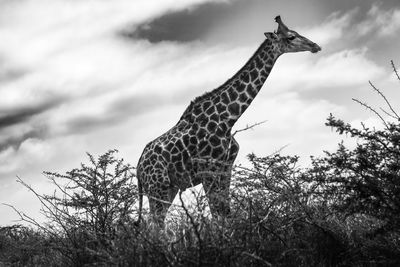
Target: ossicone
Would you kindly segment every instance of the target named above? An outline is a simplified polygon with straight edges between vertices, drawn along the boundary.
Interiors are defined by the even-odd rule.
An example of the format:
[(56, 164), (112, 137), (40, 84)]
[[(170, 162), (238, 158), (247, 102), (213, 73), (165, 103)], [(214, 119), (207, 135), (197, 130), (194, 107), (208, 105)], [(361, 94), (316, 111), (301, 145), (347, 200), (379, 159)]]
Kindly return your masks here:
[(275, 21), (279, 24), (278, 25), (277, 33), (286, 36), (288, 31), (289, 31), (289, 29), (283, 22), (280, 15), (279, 15), (275, 17)]

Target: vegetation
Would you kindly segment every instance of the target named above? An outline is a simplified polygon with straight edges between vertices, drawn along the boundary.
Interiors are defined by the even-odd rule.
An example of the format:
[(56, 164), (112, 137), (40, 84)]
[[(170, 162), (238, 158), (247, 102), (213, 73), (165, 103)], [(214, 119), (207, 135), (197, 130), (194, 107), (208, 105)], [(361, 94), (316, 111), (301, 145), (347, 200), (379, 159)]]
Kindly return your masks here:
[(284, 156), (279, 153), (264, 157), (249, 154), (250, 168), (237, 166), (233, 172), (231, 211), (230, 218), (211, 218), (205, 209), (206, 203), (202, 194), (195, 195), (196, 203), (190, 207), (183, 203), (172, 211), (166, 229), (160, 229), (145, 219), (138, 225), (135, 205), (138, 195), (133, 168), (117, 158), (115, 150), (109, 151), (96, 159), (89, 154), (89, 165), (83, 165), (65, 174), (44, 173), (56, 186), (58, 192), (51, 195), (39, 195), (32, 188), (25, 184), (42, 203), (44, 213), (49, 221), (45, 224), (40, 224), (26, 214), (17, 211), (23, 221), (32, 223), (34, 227), (17, 225), (0, 228), (0, 265), (71, 266), (95, 265), (114, 266), (327, 266), (400, 266), (400, 117), (379, 89), (370, 84), (386, 101), (387, 109), (377, 110), (362, 102), (355, 100), (376, 114), (382, 120), (383, 130), (363, 126), (359, 130), (331, 115), (328, 119), (326, 125), (357, 140), (357, 147), (349, 149), (342, 142), (335, 152), (325, 152), (324, 157), (312, 158), (312, 164), (307, 168), (299, 168), (297, 156)]

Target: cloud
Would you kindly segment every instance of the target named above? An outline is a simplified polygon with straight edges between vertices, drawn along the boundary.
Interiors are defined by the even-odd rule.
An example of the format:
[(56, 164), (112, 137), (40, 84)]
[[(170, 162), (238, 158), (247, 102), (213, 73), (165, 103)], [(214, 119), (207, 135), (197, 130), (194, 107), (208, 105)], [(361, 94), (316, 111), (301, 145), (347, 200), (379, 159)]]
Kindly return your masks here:
[(368, 12), (365, 19), (359, 23), (356, 27), (357, 31), (358, 31), (359, 35), (363, 36), (369, 34), (376, 34), (381, 37), (396, 36), (396, 35), (400, 29), (400, 8), (394, 8), (390, 10), (382, 10), (380, 5), (374, 4)]
[[(152, 44), (146, 41), (129, 41), (117, 34), (129, 25), (134, 28), (138, 25), (151, 25), (155, 21), (175, 21), (174, 16), (184, 16), (209, 9), (209, 5), (199, 11), (185, 11), (185, 6), (165, 5), (163, 9), (157, 6), (143, 14), (133, 10), (135, 5), (124, 2), (113, 9), (121, 12), (110, 12), (110, 6), (104, 2), (93, 4), (86, 2), (65, 7), (65, 1), (56, 1), (42, 9), (30, 4), (8, 13), (12, 27), (0, 27), (0, 31), (10, 34), (13, 27), (15, 35), (7, 35), (19, 40), (17, 46), (6, 45), (0, 46), (0, 51), (11, 51), (7, 57), (9, 66), (15, 69), (25, 69), (29, 70), (26, 74), (2, 87), (3, 96), (0, 102), (3, 106), (11, 105), (13, 109), (3, 120), (3, 124), (22, 123), (29, 121), (29, 125), (14, 128), (7, 133), (14, 135), (23, 127), (23, 133), (12, 139), (3, 136), (3, 143), (7, 141), (17, 146), (33, 133), (44, 133), (38, 129), (46, 129), (46, 138), (78, 134), (87, 134), (107, 128), (112, 128), (159, 108), (177, 105), (183, 108), (196, 96), (221, 84), (238, 70), (255, 48), (254, 44), (238, 47), (230, 47), (222, 45), (207, 47), (201, 42), (182, 43), (170, 42), (163, 42)], [(380, 69), (365, 57), (365, 49), (341, 51), (330, 55), (289, 55), (279, 60), (268, 82), (274, 92), (293, 90), (295, 88), (302, 90), (319, 90), (329, 87), (347, 87), (360, 84), (371, 78), (379, 75)], [(340, 38), (354, 15), (354, 10), (341, 15), (335, 12), (317, 27), (309, 28), (308, 33), (324, 43)], [(51, 94), (57, 94), (64, 99), (60, 104), (52, 103)], [(44, 14), (49, 16), (45, 22), (32, 20)], [(64, 10), (58, 17), (49, 15), (56, 9)], [(19, 55), (20, 50), (25, 51), (33, 50), (32, 55)], [(202, 1), (187, 1), (187, 8)], [(361, 74), (356, 70), (363, 65), (367, 70)], [(27, 15), (29, 10), (31, 15), (28, 20), (22, 20), (22, 15)], [(43, 99), (50, 99), (46, 106), (39, 101)], [(38, 122), (35, 115), (40, 115), (42, 123)], [(107, 18), (101, 19), (103, 14), (108, 14)], [(287, 80), (288, 75), (296, 78)], [(12, 90), (13, 86), (21, 90)]]
[(5, 110), (0, 108), (0, 132), (4, 128), (12, 125), (28, 121), (31, 118), (47, 111), (58, 105), (61, 101), (61, 99), (53, 99), (50, 101), (48, 101), (32, 106), (16, 107), (10, 110)]
[(20, 143), (19, 144), (18, 148), (12, 146), (8, 146), (5, 150), (0, 150), (0, 162), (2, 163), (0, 169), (0, 174), (7, 174), (11, 172), (16, 172), (13, 176), (18, 174), (22, 170), (21, 167), (32, 167), (32, 165), (41, 162), (45, 162), (50, 159), (53, 154), (49, 153), (52, 149), (46, 141), (36, 137), (41, 134), (38, 133), (33, 133), (33, 132), (26, 135), (18, 141), (16, 137), (15, 143), (16, 142)]
[[(101, 109), (91, 109), (79, 116), (77, 114), (69, 118), (66, 122), (66, 127), (68, 134), (85, 133), (106, 127), (110, 127), (116, 124), (126, 122), (132, 117), (138, 116), (152, 109), (159, 108), (164, 105), (169, 104), (166, 100), (157, 95), (136, 95), (117, 98), (106, 105), (105, 105), (103, 100), (98, 101), (104, 105)], [(96, 103), (91, 103), (92, 105), (96, 105)]]
[[(44, 129), (36, 128), (38, 129), (33, 129), (29, 131), (21, 133), (16, 133), (15, 135), (11, 136), (12, 135), (7, 136), (7, 135), (4, 137), (0, 135), (0, 152), (1, 152), (10, 148), (12, 148), (18, 150), (23, 142), (29, 139), (34, 138), (40, 138), (44, 136), (45, 135), (45, 131)], [(2, 162), (1, 159), (0, 162)]]
[(0, 85), (4, 83), (9, 82), (22, 77), (26, 74), (26, 71), (22, 69), (14, 68), (8, 65), (9, 64), (5, 58), (3, 58), (0, 54)]
[[(93, 82), (91, 91), (86, 88), (85, 94), (70, 99), (49, 114), (47, 121), (51, 128), (53, 135), (60, 135), (78, 133), (85, 133), (116, 124), (124, 123), (133, 118), (164, 106), (182, 105), (182, 110), (196, 96), (214, 88), (221, 84), (238, 70), (254, 48), (250, 47), (237, 48), (215, 47), (208, 48), (200, 43), (177, 44), (168, 42), (154, 45), (142, 41), (132, 45), (136, 48), (127, 53), (125, 49), (108, 50), (119, 59), (116, 63), (111, 60), (107, 61), (108, 55), (104, 60), (109, 68), (103, 70), (101, 65), (97, 70), (98, 74), (86, 78)], [(98, 81), (104, 77), (108, 80), (102, 84)], [(112, 68), (112, 73), (107, 69)]]
[(184, 42), (195, 41), (207, 34), (216, 23), (217, 20), (224, 16), (230, 6), (227, 6), (228, 1), (223, 1), (225, 2), (208, 3), (198, 6), (194, 9), (188, 9), (172, 12), (135, 26), (131, 28), (124, 29), (121, 34), (127, 38), (140, 39), (144, 39), (148, 40), (152, 43), (156, 43), (164, 41), (171, 41)]
[[(152, 68), (157, 68), (157, 56), (163, 56), (158, 60), (169, 60), (168, 56), (177, 56), (167, 50), (179, 51), (172, 46), (152, 49), (146, 42), (137, 43), (127, 42), (116, 34), (129, 25), (136, 25), (171, 12), (190, 9), (195, 6), (206, 3), (219, 3), (227, 1), (215, 0), (187, 0), (176, 3), (176, 1), (133, 1), (118, 0), (113, 2), (101, 1), (84, 1), (74, 2), (62, 0), (45, 0), (40, 2), (30, 1), (4, 1), (0, 3), (0, 35), (2, 39), (0, 43), (0, 60), (1, 67), (0, 78), (3, 83), (0, 88), (1, 97), (0, 106), (7, 111), (0, 111), (0, 127), (24, 123), (32, 124), (31, 119), (46, 112), (46, 116), (40, 116), (52, 134), (64, 134), (72, 130), (91, 125), (103, 125), (107, 122), (116, 120), (117, 116), (108, 106), (114, 102), (137, 97), (133, 91), (145, 84)], [(141, 108), (129, 110), (136, 113)], [(59, 102), (57, 97), (65, 100)]]
[(325, 49), (327, 45), (342, 38), (345, 34), (346, 28), (347, 30), (359, 9), (355, 8), (342, 14), (341, 12), (335, 12), (330, 15), (319, 25), (307, 28), (307, 27), (299, 30), (299, 34), (304, 34), (304, 36), (308, 37), (321, 46)]
[[(44, 110), (44, 122), (47, 126), (49, 136), (54, 136), (94, 131), (108, 125), (121, 123), (161, 105), (186, 104), (195, 96), (214, 88), (232, 75), (244, 62), (254, 49), (253, 45), (236, 48), (223, 46), (207, 48), (201, 43), (180, 44), (165, 42), (154, 45), (144, 41), (130, 42), (116, 34), (129, 25), (143, 25), (154, 18), (165, 19), (164, 14), (192, 14), (197, 11), (183, 11), (186, 7), (173, 4), (165, 4), (164, 9), (149, 2), (144, 15), (134, 8), (145, 4), (141, 2), (136, 5), (123, 1), (114, 8), (104, 2), (94, 4), (90, 2), (76, 3), (66, 7), (64, 1), (54, 1), (43, 9), (28, 2), (17, 10), (13, 9), (7, 15), (11, 22), (11, 27), (0, 27), (11, 39), (11, 44), (0, 46), (0, 50), (9, 52), (8, 64), (14, 68), (28, 69), (27, 74), (1, 88), (2, 93), (1, 105), (19, 106), (20, 110), (12, 111), (10, 116), (3, 119), (3, 123), (24, 122), (34, 117), (36, 110), (27, 108), (25, 114), (21, 108), (37, 102), (51, 94), (57, 93), (68, 99), (58, 105), (49, 106), (49, 110)], [(350, 52), (317, 63), (317, 67), (313, 66), (314, 60), (307, 58), (304, 62), (298, 61), (291, 62), (286, 69), (298, 78), (295, 82), (305, 88), (316, 88), (309, 81), (316, 78), (315, 84), (324, 85), (330, 72), (352, 66), (341, 64), (348, 55), (357, 57), (357, 52)], [(343, 15), (333, 14), (322, 25), (319, 32), (315, 29), (312, 31), (322, 37), (321, 32), (337, 29), (329, 38), (339, 38), (342, 28), (348, 24), (351, 17), (351, 12)], [(55, 17), (50, 14), (57, 8), (64, 11)], [(187, 1), (187, 8), (203, 1)], [(293, 87), (289, 79), (282, 79), (289, 82), (278, 86)], [(28, 55), (20, 55), (20, 51), (34, 51)], [(33, 20), (47, 14), (45, 21)], [(370, 68), (366, 75), (374, 72), (375, 68)], [(17, 92), (13, 87), (21, 88)], [(29, 14), (28, 19), (21, 19)], [(362, 58), (360, 55), (355, 61)], [(10, 45), (18, 43), (15, 47)]]
[(385, 72), (383, 68), (371, 60), (367, 56), (367, 49), (356, 49), (352, 50), (343, 50), (330, 54), (306, 54), (302, 53), (294, 55), (285, 55), (277, 61), (276, 68), (267, 82), (274, 92), (279, 92), (288, 90), (303, 91), (317, 91), (329, 89), (333, 89), (337, 91), (363, 86), (371, 79), (381, 79)]

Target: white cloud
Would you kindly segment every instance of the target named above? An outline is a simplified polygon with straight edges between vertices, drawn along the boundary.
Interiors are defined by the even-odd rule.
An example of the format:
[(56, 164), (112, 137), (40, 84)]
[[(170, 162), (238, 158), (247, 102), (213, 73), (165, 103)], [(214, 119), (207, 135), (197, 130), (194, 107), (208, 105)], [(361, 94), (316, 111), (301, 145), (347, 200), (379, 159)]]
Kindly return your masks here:
[(325, 21), (318, 25), (313, 27), (300, 29), (298, 33), (303, 34), (308, 38), (319, 44), (323, 48), (334, 41), (338, 40), (342, 38), (346, 29), (351, 25), (351, 22), (355, 15), (358, 11), (358, 9), (354, 9), (342, 14), (339, 12), (335, 12), (326, 18)]
[[(75, 2), (59, 0), (51, 1), (46, 0), (38, 1), (27, 0), (20, 2), (2, 2), (0, 29), (0, 36), (4, 42), (0, 42), (0, 55), (3, 59), (5, 68), (25, 70), (24, 76), (1, 84), (0, 109), (7, 111), (28, 106), (37, 106), (44, 101), (51, 102), (61, 98), (62, 105), (40, 113), (36, 116), (4, 130), (0, 134), (0, 141), (5, 140), (10, 134), (20, 136), (38, 127), (45, 127), (49, 134), (54, 135), (69, 133), (67, 127), (69, 122), (81, 117), (113, 118), (109, 113), (109, 106), (120, 99), (127, 99), (152, 93), (165, 97), (171, 95), (171, 89), (175, 92), (190, 87), (206, 84), (218, 77), (217, 73), (210, 72), (211, 76), (199, 83), (196, 77), (187, 73), (194, 73), (205, 61), (213, 59), (205, 56), (207, 52), (201, 46), (164, 43), (154, 46), (145, 41), (137, 42), (125, 40), (118, 34), (123, 28), (137, 24), (164, 13), (191, 7), (197, 4), (207, 2), (227, 2), (218, 0), (164, 1), (129, 1), (119, 0), (112, 3), (105, 1), (83, 1)], [(165, 86), (173, 84), (173, 88), (165, 91)]]
[[(210, 0), (162, 1), (132, 1), (120, 0), (111, 2), (103, 1), (83, 1), (47, 0), (37, 1), (28, 0), (16, 2), (5, 2), (0, 10), (0, 34), (1, 38), (0, 47), (0, 54), (6, 62), (8, 68), (21, 69), (28, 72), (26, 76), (10, 87), (22, 88), (17, 92), (6, 87), (2, 89), (1, 105), (11, 103), (24, 103), (21, 98), (27, 101), (33, 101), (35, 96), (39, 98), (50, 91), (57, 91), (53, 88), (63, 87), (68, 91), (59, 93), (83, 95), (88, 89), (113, 82), (116, 75), (124, 68), (123, 75), (128, 75), (127, 68), (131, 69), (129, 75), (135, 76), (135, 64), (146, 64), (142, 61), (136, 63), (133, 57), (138, 51), (143, 52), (143, 44), (128, 46), (117, 41), (116, 34), (125, 27), (132, 26), (166, 12), (182, 9), (204, 2), (210, 2)], [(125, 56), (130, 56), (131, 60), (129, 68), (126, 64)], [(87, 80), (97, 76), (92, 82)]]
[[(49, 142), (35, 138), (28, 138), (22, 142), (18, 148), (10, 147), (0, 152), (0, 160), (1, 164), (0, 173), (4, 179), (12, 177), (32, 168), (36, 171), (37, 170), (35, 166), (36, 164), (42, 165), (47, 163), (55, 157), (61, 147), (59, 146), (55, 146)], [(34, 172), (31, 174), (35, 176)]]
[(358, 33), (363, 36), (363, 35), (372, 34), (377, 35), (382, 37), (395, 36), (400, 29), (400, 9), (397, 8), (389, 10), (382, 10), (380, 6), (375, 3), (368, 12), (366, 18), (356, 26)]
[[(26, 70), (25, 76), (3, 84), (0, 88), (1, 95), (0, 107), (11, 110), (29, 105), (37, 105), (45, 99), (51, 101), (56, 97), (64, 99), (64, 103), (56, 109), (41, 113), (29, 122), (30, 129), (41, 122), (48, 126), (49, 133), (58, 135), (68, 133), (67, 123), (76, 118), (85, 117), (109, 118), (109, 106), (119, 99), (128, 99), (136, 96), (153, 94), (165, 97), (170, 102), (171, 95), (187, 88), (200, 87), (214, 81), (220, 72), (216, 64), (209, 64), (216, 66), (209, 71), (200, 82), (196, 76), (196, 71), (205, 70), (204, 66), (210, 61), (219, 62), (211, 57), (221, 52), (206, 50), (200, 45), (188, 44), (162, 43), (158, 45), (152, 45), (145, 41), (124, 40), (118, 33), (125, 27), (147, 20), (163, 13), (185, 8), (204, 2), (213, 2), (208, 0), (183, 1), (178, 4), (174, 1), (165, 1), (161, 4), (156, 1), (120, 1), (111, 3), (104, 1), (97, 2), (89, 1), (72, 2), (68, 1), (43, 1), (39, 2), (29, 1), (6, 5), (4, 11), (6, 18), (0, 24), (0, 35), (7, 42), (0, 42), (0, 55), (6, 55), (5, 59), (9, 67)], [(173, 87), (165, 90), (166, 85)], [(216, 0), (215, 2), (227, 2)]]
[(15, 153), (15, 149), (11, 147), (8, 147), (8, 148), (0, 152), (0, 162), (2, 163), (0, 166), (0, 175), (6, 173), (10, 173), (11, 171), (15, 171), (18, 166), (18, 164), (15, 160), (15, 156), (14, 158)]
[(327, 88), (335, 88), (335, 90), (342, 90), (351, 87), (355, 87), (367, 84), (368, 80), (380, 79), (384, 73), (383, 68), (368, 58), (366, 54), (367, 49), (357, 49), (355, 50), (344, 50), (330, 54), (306, 54), (302, 53), (285, 55), (277, 61), (276, 66), (271, 75), (267, 83), (270, 89), (278, 92), (288, 90), (298, 91), (311, 90), (324, 90)]

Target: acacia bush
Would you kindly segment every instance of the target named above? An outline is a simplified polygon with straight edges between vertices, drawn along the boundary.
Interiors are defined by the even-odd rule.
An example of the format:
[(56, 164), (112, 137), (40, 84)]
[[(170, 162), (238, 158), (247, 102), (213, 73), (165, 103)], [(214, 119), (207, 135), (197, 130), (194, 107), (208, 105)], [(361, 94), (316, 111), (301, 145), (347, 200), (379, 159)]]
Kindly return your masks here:
[[(122, 160), (115, 157), (117, 150), (111, 150), (95, 159), (91, 154), (87, 154), (89, 159), (89, 164), (84, 164), (64, 174), (53, 172), (44, 172), (45, 176), (53, 183), (56, 189), (52, 195), (40, 195), (30, 186), (19, 179), (17, 180), (26, 187), (38, 198), (42, 205), (42, 212), (48, 220), (44, 223), (39, 223), (32, 217), (15, 209), (23, 221), (30, 223), (37, 228), (43, 238), (50, 238), (55, 242), (51, 248), (61, 254), (65, 265), (83, 265), (87, 263), (105, 262), (114, 262), (115, 247), (113, 243), (117, 238), (118, 228), (130, 220), (130, 216), (133, 212), (133, 205), (137, 200), (137, 192), (131, 166)], [(7, 237), (13, 236), (15, 231), (10, 231)]]
[(365, 127), (356, 128), (331, 115), (328, 119), (326, 125), (357, 140), (356, 148), (348, 148), (342, 142), (335, 152), (325, 152), (324, 157), (312, 158), (311, 166), (304, 168), (298, 167), (298, 157), (276, 153), (263, 157), (248, 155), (250, 167), (236, 166), (233, 171), (231, 189), (231, 215), (227, 218), (212, 218), (207, 209), (207, 201), (203, 193), (193, 193), (194, 204), (187, 204), (179, 192), (180, 204), (173, 206), (169, 214), (165, 228), (159, 228), (143, 213), (144, 221), (137, 222), (136, 204), (138, 196), (134, 169), (116, 156), (114, 149), (96, 158), (89, 154), (89, 163), (64, 174), (45, 172), (58, 191), (51, 195), (39, 195), (28, 185), (19, 180), (33, 192), (41, 202), (48, 221), (43, 225), (16, 209), (23, 221), (33, 224), (33, 228), (14, 226), (0, 228), (0, 265), (71, 266), (101, 265), (106, 266), (305, 266), (400, 266), (400, 118), (393, 107), (380, 90), (371, 83), (372, 88), (383, 98), (387, 106), (379, 111), (360, 101), (356, 101), (371, 111), (381, 120), (383, 127), (378, 129)]
[(53, 262), (61, 262), (62, 256), (52, 248), (58, 244), (42, 231), (24, 226), (20, 225), (11, 225), (13, 226), (0, 227), (0, 266), (8, 265), (23, 266), (51, 266)]

